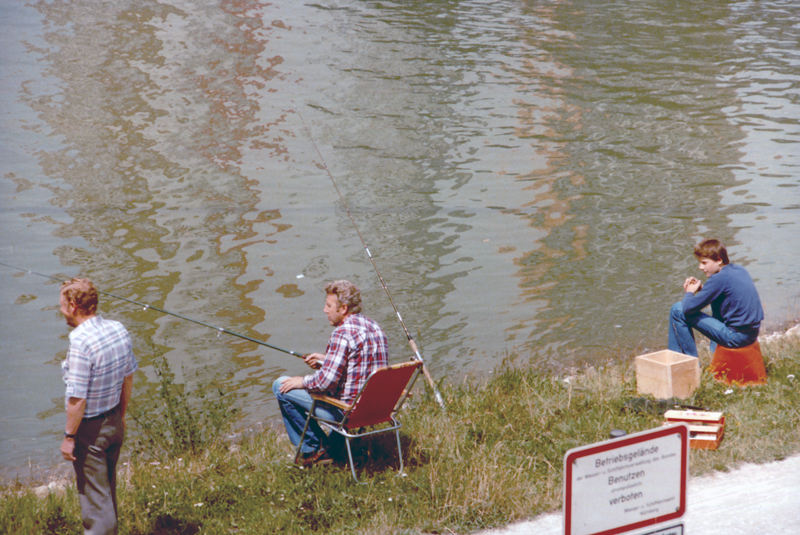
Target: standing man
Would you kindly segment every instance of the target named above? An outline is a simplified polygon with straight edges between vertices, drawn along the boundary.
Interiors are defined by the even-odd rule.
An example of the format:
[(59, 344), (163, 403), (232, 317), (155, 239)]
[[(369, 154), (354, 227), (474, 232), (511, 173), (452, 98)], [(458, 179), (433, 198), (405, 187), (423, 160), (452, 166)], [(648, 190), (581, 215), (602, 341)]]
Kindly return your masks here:
[[(301, 436), (312, 402), (309, 392), (321, 393), (350, 404), (364, 385), (369, 374), (376, 369), (388, 365), (388, 346), (386, 337), (379, 325), (361, 314), (361, 297), (359, 289), (349, 281), (339, 280), (327, 284), (324, 311), (331, 325), (335, 328), (330, 337), (325, 354), (311, 353), (304, 357), (306, 364), (317, 371), (303, 377), (280, 377), (274, 382), (273, 387), (290, 440), (296, 446), (302, 441), (300, 462), (305, 466), (330, 462), (328, 436), (313, 419), (304, 437)], [(317, 404), (316, 414), (334, 420), (340, 420), (343, 414), (339, 409), (325, 404)]]
[[(693, 330), (697, 330), (710, 339), (712, 354), (718, 344), (728, 348), (738, 348), (750, 345), (757, 341), (761, 322), (764, 318), (761, 302), (753, 281), (744, 267), (729, 263), (726, 249), (721, 242), (715, 239), (706, 239), (695, 246), (694, 254), (700, 263), (699, 267), (708, 278), (705, 284), (691, 276), (684, 281), (684, 298), (671, 307), (668, 346), (670, 350), (696, 357), (698, 356)], [(706, 305), (711, 305), (712, 317), (700, 312)]]
[(69, 326), (75, 328), (69, 335), (70, 343), (66, 359), (62, 364), (62, 372), (66, 387), (66, 417), (65, 434), (60, 450), (64, 459), (73, 462), (76, 478), (85, 535), (116, 534), (118, 528), (116, 490), (116, 467), (124, 437), (126, 409), (131, 396), (134, 372), (138, 369), (129, 334), (120, 323), (104, 319), (96, 314), (99, 294), (89, 279), (75, 278), (62, 284), (60, 299), (60, 310)]

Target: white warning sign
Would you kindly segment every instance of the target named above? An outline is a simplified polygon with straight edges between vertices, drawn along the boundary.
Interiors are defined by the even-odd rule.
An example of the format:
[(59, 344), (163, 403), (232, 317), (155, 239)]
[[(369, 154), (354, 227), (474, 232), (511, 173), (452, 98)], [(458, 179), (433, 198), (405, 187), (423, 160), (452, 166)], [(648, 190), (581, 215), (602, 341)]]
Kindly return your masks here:
[(685, 513), (688, 448), (688, 428), (682, 424), (660, 428), (570, 450), (565, 457), (565, 494), (564, 501), (565, 535), (612, 535), (679, 518)]

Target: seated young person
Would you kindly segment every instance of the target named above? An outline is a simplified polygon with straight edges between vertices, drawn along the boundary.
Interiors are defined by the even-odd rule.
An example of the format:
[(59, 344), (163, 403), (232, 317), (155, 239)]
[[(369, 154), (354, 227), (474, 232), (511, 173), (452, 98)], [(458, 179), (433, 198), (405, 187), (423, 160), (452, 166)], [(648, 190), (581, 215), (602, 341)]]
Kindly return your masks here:
[[(706, 239), (694, 247), (694, 255), (700, 263), (699, 267), (708, 278), (705, 284), (693, 277), (687, 278), (683, 284), (685, 293), (682, 300), (671, 307), (670, 316), (668, 349), (697, 358), (697, 349), (694, 336), (695, 330), (709, 338), (712, 354), (718, 344), (728, 348), (738, 348), (750, 345), (757, 341), (760, 325), (764, 317), (762, 306), (752, 278), (743, 267), (729, 263), (727, 252), (722, 243), (715, 239)], [(700, 311), (708, 305), (712, 306), (710, 316)]]

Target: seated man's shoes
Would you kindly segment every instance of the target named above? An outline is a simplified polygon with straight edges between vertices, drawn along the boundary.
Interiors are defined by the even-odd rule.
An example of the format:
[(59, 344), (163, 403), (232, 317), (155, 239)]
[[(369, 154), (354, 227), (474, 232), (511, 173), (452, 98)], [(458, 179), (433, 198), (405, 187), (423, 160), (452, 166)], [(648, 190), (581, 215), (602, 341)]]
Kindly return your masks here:
[(317, 465), (320, 466), (331, 464), (333, 461), (326, 448), (321, 449), (310, 453), (301, 454), (301, 456), (297, 461), (298, 464), (304, 467), (308, 467)]

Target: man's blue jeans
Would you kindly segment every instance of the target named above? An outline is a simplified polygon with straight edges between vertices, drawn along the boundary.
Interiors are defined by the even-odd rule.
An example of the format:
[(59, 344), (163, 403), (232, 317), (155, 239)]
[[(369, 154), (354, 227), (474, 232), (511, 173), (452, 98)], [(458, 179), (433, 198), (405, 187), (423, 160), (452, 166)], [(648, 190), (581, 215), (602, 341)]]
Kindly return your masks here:
[(749, 332), (745, 333), (734, 330), (715, 318), (703, 313), (694, 314), (687, 317), (684, 313), (682, 302), (676, 302), (670, 310), (670, 320), (668, 342), (668, 349), (694, 357), (698, 356), (693, 330), (696, 330), (707, 337), (711, 342), (710, 350), (713, 354), (717, 344), (730, 348), (738, 348), (750, 345), (756, 341), (758, 336), (758, 329), (753, 329)]
[[(281, 383), (289, 377), (283, 376), (274, 381), (272, 389), (278, 401), (286, 430), (291, 441), (296, 447), (300, 442), (302, 433), (313, 401), (307, 390), (303, 389), (294, 389), (284, 394), (279, 391)], [(322, 430), (317, 422), (312, 419), (306, 432), (301, 449), (302, 454), (307, 454), (329, 446), (327, 434)], [(343, 415), (340, 410), (327, 404), (318, 402), (315, 411), (315, 415), (331, 420), (337, 421), (341, 420)]]

